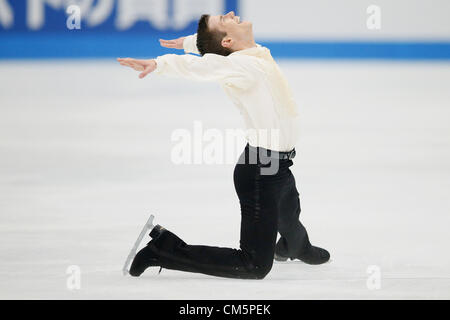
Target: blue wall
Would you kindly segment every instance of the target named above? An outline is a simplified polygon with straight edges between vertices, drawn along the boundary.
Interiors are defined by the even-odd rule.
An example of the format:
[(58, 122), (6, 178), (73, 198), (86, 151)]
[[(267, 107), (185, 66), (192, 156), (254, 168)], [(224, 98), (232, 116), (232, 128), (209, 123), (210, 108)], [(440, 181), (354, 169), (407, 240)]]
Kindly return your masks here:
[[(126, 56), (145, 57), (153, 57), (174, 51), (159, 47), (158, 38), (170, 39), (189, 34), (195, 33), (197, 20), (201, 10), (197, 10), (198, 14), (193, 13), (190, 21), (181, 28), (176, 29), (170, 26), (170, 21), (176, 13), (174, 9), (174, 0), (165, 0), (167, 7), (166, 17), (169, 22), (168, 27), (157, 27), (150, 19), (142, 18), (133, 20), (129, 27), (120, 29), (117, 25), (117, 20), (120, 15), (125, 14), (118, 4), (120, 0), (94, 0), (91, 11), (106, 1), (111, 1), (113, 5), (103, 19), (95, 26), (91, 26), (82, 18), (80, 30), (69, 30), (66, 26), (67, 15), (65, 11), (66, 0), (51, 0), (47, 5), (45, 0), (33, 0), (43, 4), (42, 23), (37, 27), (30, 27), (29, 14), (39, 15), (39, 12), (31, 12), (26, 0), (2, 0), (8, 5), (14, 21), (8, 25), (4, 20), (0, 25), (0, 59), (45, 58), (94, 58)], [(450, 42), (399, 42), (391, 41), (387, 42), (373, 41), (369, 42), (317, 41), (265, 41), (261, 39), (256, 39), (260, 43), (269, 47), (275, 57), (321, 59), (391, 59), (410, 60), (424, 59), (428, 60), (441, 59), (450, 59)], [(221, 2), (226, 11), (233, 10), (239, 14), (239, 0), (215, 0), (217, 4)]]

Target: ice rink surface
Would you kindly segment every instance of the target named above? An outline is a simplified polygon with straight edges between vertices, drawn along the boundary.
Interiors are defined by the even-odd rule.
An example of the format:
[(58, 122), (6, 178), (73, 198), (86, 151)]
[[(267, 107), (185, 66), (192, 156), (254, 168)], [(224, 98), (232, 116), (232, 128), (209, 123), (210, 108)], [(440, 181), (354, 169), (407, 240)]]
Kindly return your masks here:
[[(215, 83), (192, 83), (153, 75), (140, 81), (136, 73), (111, 61), (61, 61), (55, 62), (2, 61), (0, 68), (0, 299), (412, 299), (450, 299), (450, 64), (443, 63), (292, 61), (281, 60), (280, 65), (290, 81), (300, 108), (301, 135), (293, 168), (302, 205), (301, 219), (308, 229), (312, 243), (327, 248), (331, 253), (332, 261), (322, 266), (311, 266), (298, 262), (275, 263), (270, 274), (262, 281), (224, 279), (163, 269), (160, 275), (155, 267), (139, 278), (123, 277), (121, 269), (129, 250), (150, 213), (156, 214), (156, 221), (192, 244), (238, 247), (240, 218), (239, 206), (232, 179), (234, 165), (175, 165), (170, 160), (172, 131), (182, 128), (193, 130), (194, 120), (201, 120), (204, 128), (240, 128), (243, 124), (238, 111)], [(67, 268), (72, 265), (80, 266), (81, 289), (69, 290)], [(367, 285), (371, 270), (380, 270), (380, 286), (377, 290)]]

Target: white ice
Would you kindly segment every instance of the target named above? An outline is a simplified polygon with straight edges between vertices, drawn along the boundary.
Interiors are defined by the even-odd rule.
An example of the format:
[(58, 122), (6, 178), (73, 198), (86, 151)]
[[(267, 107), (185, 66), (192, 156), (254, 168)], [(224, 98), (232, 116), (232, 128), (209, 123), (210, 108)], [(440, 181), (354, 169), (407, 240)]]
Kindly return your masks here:
[[(321, 266), (311, 266), (298, 262), (275, 263), (270, 274), (262, 281), (233, 280), (167, 270), (150, 269), (140, 278), (124, 277), (121, 272), (122, 265), (143, 224), (152, 212), (156, 222), (173, 231), (190, 244), (238, 247), (240, 218), (239, 205), (232, 181), (233, 165), (175, 165), (170, 162), (171, 134), (177, 128), (192, 129), (194, 120), (201, 120), (205, 128), (240, 128), (242, 123), (239, 113), (216, 84), (196, 83), (153, 76), (140, 81), (135, 72), (122, 67), (114, 61), (61, 61), (56, 62), (2, 61), (0, 65), (0, 299), (389, 299), (449, 299), (450, 292), (450, 63), (280, 61), (293, 89), (301, 111), (301, 137), (292, 169), (300, 193), (302, 208), (301, 219), (308, 229), (312, 243), (329, 249), (333, 261)], [(80, 266), (81, 289), (68, 290), (66, 269), (72, 265)], [(378, 266), (381, 275), (379, 290), (367, 286), (370, 266)]]

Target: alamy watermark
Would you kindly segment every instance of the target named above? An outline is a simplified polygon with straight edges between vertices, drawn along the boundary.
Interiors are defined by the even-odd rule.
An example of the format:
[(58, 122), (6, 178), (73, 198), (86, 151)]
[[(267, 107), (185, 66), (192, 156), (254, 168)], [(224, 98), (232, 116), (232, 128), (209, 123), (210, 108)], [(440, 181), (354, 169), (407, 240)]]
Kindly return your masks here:
[[(280, 129), (231, 129), (221, 130), (214, 128), (204, 129), (201, 121), (194, 121), (193, 130), (183, 129), (177, 129), (172, 132), (171, 141), (175, 143), (172, 147), (171, 154), (171, 161), (175, 164), (235, 164), (237, 156), (241, 155), (236, 163), (242, 164), (256, 164), (261, 165), (261, 175), (272, 175), (277, 173), (279, 168), (279, 161), (280, 133)], [(250, 147), (246, 157), (243, 153), (242, 144), (244, 140), (251, 141), (251, 145), (260, 147)]]
[(66, 15), (67, 13), (68, 17), (66, 21), (66, 25), (69, 30), (73, 30), (75, 29), (80, 30), (81, 28), (81, 8), (77, 5), (69, 5), (66, 10)]
[(366, 21), (366, 25), (369, 30), (380, 30), (381, 28), (381, 9), (379, 6), (375, 5), (369, 5), (371, 6), (367, 7), (366, 13), (369, 15)]
[(381, 269), (379, 266), (375, 265), (369, 265), (366, 271), (369, 276), (366, 281), (366, 285), (369, 290), (377, 290), (381, 289)]
[(80, 290), (81, 288), (81, 268), (76, 265), (72, 265), (68, 267), (67, 266), (66, 273), (68, 276), (66, 280), (66, 285), (67, 289), (71, 291), (76, 290)]

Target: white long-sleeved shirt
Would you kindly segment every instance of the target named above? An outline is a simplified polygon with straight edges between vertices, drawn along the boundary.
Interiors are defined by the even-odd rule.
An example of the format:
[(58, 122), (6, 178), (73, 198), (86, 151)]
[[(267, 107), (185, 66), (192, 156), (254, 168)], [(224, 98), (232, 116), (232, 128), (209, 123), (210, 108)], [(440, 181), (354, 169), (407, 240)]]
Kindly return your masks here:
[[(297, 108), (288, 84), (267, 48), (257, 45), (257, 47), (236, 51), (228, 56), (223, 56), (215, 54), (206, 54), (202, 57), (187, 54), (183, 55), (167, 54), (156, 58), (157, 67), (155, 73), (165, 75), (201, 81), (215, 81), (219, 83), (232, 101), (239, 109), (245, 123), (247, 140), (251, 146), (264, 148), (276, 151), (289, 151), (294, 148), (298, 137), (298, 119)], [(185, 53), (199, 53), (196, 44), (196, 34), (185, 38), (183, 45)]]

